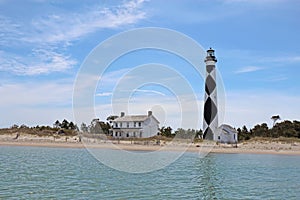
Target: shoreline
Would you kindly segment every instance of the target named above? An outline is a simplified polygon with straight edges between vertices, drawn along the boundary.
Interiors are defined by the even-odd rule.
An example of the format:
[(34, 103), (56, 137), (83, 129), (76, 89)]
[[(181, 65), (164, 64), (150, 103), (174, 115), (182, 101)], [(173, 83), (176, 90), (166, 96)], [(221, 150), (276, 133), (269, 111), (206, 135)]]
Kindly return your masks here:
[(226, 145), (222, 145), (206, 146), (202, 143), (196, 144), (192, 144), (188, 147), (185, 145), (176, 144), (162, 145), (153, 145), (133, 144), (125, 143), (115, 144), (110, 141), (106, 143), (101, 143), (85, 145), (84, 143), (76, 142), (46, 141), (17, 141), (19, 140), (11, 141), (6, 141), (0, 140), (0, 146), (10, 146), (12, 147), (17, 146), (38, 147), (61, 148), (84, 148), (111, 149), (115, 150), (138, 151), (155, 151), (159, 150), (166, 151), (184, 151), (198, 153), (205, 153), (230, 154), (262, 154), (285, 155), (295, 155), (300, 156), (300, 150), (296, 149), (297, 150), (282, 149), (282, 147), (270, 148), (271, 144), (265, 144), (264, 149), (260, 149), (255, 146), (259, 143), (251, 143), (247, 146), (242, 144), (237, 145), (240, 146), (237, 148)]

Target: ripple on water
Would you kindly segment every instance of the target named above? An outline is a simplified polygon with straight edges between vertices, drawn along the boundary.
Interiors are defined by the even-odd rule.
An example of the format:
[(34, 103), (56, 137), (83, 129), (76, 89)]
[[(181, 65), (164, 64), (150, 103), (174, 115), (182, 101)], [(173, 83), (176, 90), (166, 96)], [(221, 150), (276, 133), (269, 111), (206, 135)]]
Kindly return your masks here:
[(154, 172), (142, 174), (130, 174), (114, 170), (105, 166), (97, 161), (84, 149), (58, 148), (32, 147), (0, 147), (0, 199), (299, 199), (300, 195), (300, 156), (292, 156), (237, 154), (210, 154), (201, 160), (196, 153), (186, 153), (179, 159), (168, 167)]

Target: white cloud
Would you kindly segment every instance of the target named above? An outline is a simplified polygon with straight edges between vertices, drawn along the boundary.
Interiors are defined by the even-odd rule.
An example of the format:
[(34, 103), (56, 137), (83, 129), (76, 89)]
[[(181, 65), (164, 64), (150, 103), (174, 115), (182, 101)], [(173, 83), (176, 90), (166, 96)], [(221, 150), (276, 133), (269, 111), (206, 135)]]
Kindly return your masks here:
[(256, 66), (246, 66), (248, 67), (244, 67), (239, 69), (235, 71), (236, 74), (247, 73), (253, 72), (261, 70), (265, 69), (264, 68)]
[(16, 43), (17, 40), (18, 42), (23, 35), (22, 31), (20, 31), (21, 29), (21, 25), (11, 20), (7, 17), (3, 16), (0, 15), (0, 38), (1, 36), (0, 45), (6, 46), (4, 45), (12, 45), (12, 43)]
[(300, 56), (285, 56), (281, 55), (281, 56), (268, 57), (264, 57), (259, 59), (260, 62), (265, 62), (282, 63), (284, 64), (289, 63), (299, 63), (300, 61)]
[(96, 94), (96, 96), (103, 97), (111, 96), (113, 94), (110, 92), (102, 92), (104, 93), (100, 93)]
[(73, 85), (71, 80), (56, 80), (45, 82), (41, 81), (29, 82), (7, 83), (2, 83), (0, 86), (0, 94), (2, 94), (0, 100), (0, 127), (8, 127), (14, 124), (26, 124), (31, 126), (36, 125), (51, 125), (57, 119), (61, 120), (65, 118), (72, 121), (72, 99)]
[(24, 124), (29, 126), (46, 125), (52, 126), (55, 121), (57, 120), (62, 121), (63, 119), (67, 119), (69, 121), (73, 121), (74, 123), (73, 115), (71, 107), (35, 107), (31, 108), (25, 107), (19, 107), (15, 106), (17, 107), (9, 107), (1, 108), (1, 111), (7, 114), (0, 114), (1, 119), (0, 123), (0, 127), (6, 128), (11, 126), (14, 124), (20, 125)]
[(265, 81), (274, 82), (283, 81), (288, 80), (288, 77), (284, 75), (277, 75), (279, 76), (275, 76), (271, 77)]
[[(0, 35), (1, 39), (0, 44), (4, 47), (0, 55), (0, 71), (5, 71), (20, 75), (31, 75), (48, 74), (54, 72), (64, 72), (72, 68), (77, 64), (76, 60), (65, 54), (65, 47), (70, 45), (75, 40), (77, 40), (101, 29), (121, 27), (125, 25), (131, 25), (136, 23), (140, 20), (145, 18), (146, 14), (141, 9), (144, 0), (134, 0), (130, 1), (124, 1), (121, 5), (109, 8), (101, 8), (97, 5), (93, 5), (90, 9), (84, 9), (84, 11), (75, 13), (67, 11), (63, 12), (54, 11), (52, 15), (36, 16), (33, 14), (32, 22), (25, 18), (22, 20), (14, 17), (10, 18), (6, 16), (0, 16)], [(32, 52), (27, 54), (23, 52)]]
[(4, 71), (19, 75), (33, 75), (48, 74), (54, 72), (64, 72), (72, 68), (78, 63), (69, 56), (64, 55), (51, 50), (40, 49), (36, 49), (28, 56), (20, 56), (11, 54), (4, 52), (0, 52), (0, 71)]
[(29, 35), (22, 39), (29, 42), (45, 42), (49, 43), (66, 42), (73, 41), (87, 35), (100, 29), (109, 28), (117, 28), (121, 26), (133, 24), (137, 23), (140, 20), (145, 18), (146, 14), (140, 8), (144, 1), (142, 0), (134, 0), (130, 1), (126, 1), (121, 5), (117, 7), (113, 8), (100, 8), (99, 6), (95, 6), (92, 8), (81, 13), (74, 13), (54, 14), (44, 17), (33, 20), (32, 24), (33, 26), (33, 32)]
[(149, 93), (147, 94), (151, 93), (156, 94), (164, 96), (165, 96), (167, 95), (163, 93), (155, 90), (148, 90), (138, 89), (133, 92), (136, 92)]
[(13, 107), (17, 106), (32, 107), (43, 105), (48, 106), (46, 105), (60, 106), (67, 105), (71, 105), (72, 101), (73, 85), (74, 84), (67, 80), (60, 80), (62, 81), (54, 80), (56, 81), (38, 82), (39, 81), (25, 83), (21, 82), (17, 83), (5, 83), (0, 85), (0, 93), (2, 94), (0, 100), (0, 107)]

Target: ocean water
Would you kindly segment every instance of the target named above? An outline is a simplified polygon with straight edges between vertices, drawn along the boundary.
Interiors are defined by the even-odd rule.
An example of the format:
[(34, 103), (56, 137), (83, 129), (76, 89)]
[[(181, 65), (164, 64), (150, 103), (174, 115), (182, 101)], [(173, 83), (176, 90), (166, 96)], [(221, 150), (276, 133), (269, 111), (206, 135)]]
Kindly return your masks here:
[(0, 149), (0, 199), (116, 199), (120, 200), (127, 199), (241, 199), (300, 199), (300, 156), (241, 154), (210, 154), (204, 158), (199, 158), (196, 153), (186, 153), (174, 163), (163, 169), (149, 173), (139, 174), (133, 174), (117, 171), (105, 166), (95, 159), (85, 149), (67, 148), (21, 147), (2, 147)]

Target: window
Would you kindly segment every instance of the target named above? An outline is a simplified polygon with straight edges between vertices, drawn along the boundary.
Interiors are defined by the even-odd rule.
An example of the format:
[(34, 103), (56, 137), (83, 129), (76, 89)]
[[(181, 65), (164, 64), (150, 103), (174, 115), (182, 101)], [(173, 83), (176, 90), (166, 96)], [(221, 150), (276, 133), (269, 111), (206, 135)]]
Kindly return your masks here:
[(220, 140), (220, 136), (218, 136), (218, 140)]
[(141, 122), (138, 123), (139, 127), (141, 127)]
[(122, 127), (122, 122), (120, 122), (120, 127)]
[(129, 128), (129, 122), (127, 122), (127, 128)]
[(119, 134), (120, 138), (122, 135), (120, 131)]
[(116, 132), (115, 135), (116, 138), (118, 136), (118, 132)]
[(118, 123), (114, 123), (115, 128), (118, 128)]
[(134, 122), (134, 127), (136, 127), (136, 122)]
[(127, 133), (126, 136), (129, 137), (129, 133)]
[(133, 137), (136, 137), (136, 132), (133, 132)]

